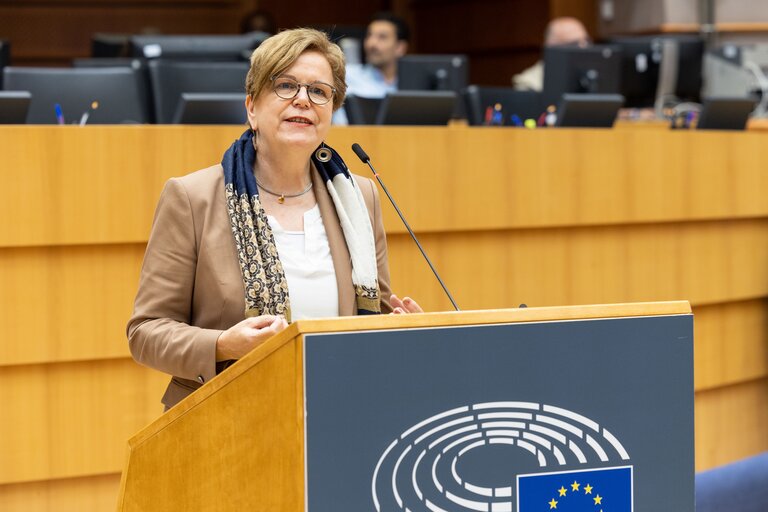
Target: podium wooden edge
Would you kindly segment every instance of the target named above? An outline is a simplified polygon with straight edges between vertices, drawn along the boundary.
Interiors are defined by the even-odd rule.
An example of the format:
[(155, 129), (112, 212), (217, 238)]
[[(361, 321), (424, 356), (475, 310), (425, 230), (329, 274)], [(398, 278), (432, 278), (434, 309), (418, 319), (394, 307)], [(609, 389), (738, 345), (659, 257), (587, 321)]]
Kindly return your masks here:
[(255, 364), (264, 359), (291, 340), (306, 333), (320, 334), (330, 332), (336, 332), (437, 327), (448, 327), (466, 325), (537, 322), (583, 319), (690, 314), (692, 310), (689, 301), (675, 301), (628, 303), (596, 305), (501, 309), (497, 310), (457, 311), (402, 315), (379, 315), (296, 321), (283, 331), (268, 340), (188, 397), (129, 439), (129, 450), (139, 445), (203, 402)]

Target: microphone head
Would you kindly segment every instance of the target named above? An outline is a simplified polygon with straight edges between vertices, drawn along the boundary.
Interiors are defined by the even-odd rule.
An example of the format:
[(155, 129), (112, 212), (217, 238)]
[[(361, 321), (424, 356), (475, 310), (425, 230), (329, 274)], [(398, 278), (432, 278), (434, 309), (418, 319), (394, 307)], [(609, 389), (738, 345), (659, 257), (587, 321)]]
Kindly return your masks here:
[(364, 164), (366, 164), (371, 160), (362, 148), (357, 142), (352, 145), (352, 149), (354, 152), (360, 159)]

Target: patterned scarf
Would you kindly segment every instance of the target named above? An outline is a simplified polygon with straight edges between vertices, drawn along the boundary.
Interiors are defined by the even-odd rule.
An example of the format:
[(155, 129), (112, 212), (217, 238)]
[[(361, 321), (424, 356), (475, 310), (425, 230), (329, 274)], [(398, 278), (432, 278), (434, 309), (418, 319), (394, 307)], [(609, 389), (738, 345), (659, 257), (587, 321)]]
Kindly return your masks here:
[[(222, 162), (224, 173), (227, 206), (245, 289), (245, 316), (256, 316), (264, 314), (283, 315), (290, 322), (290, 303), (287, 283), (266, 214), (260, 203), (253, 167), (256, 155), (252, 140), (252, 132), (248, 129), (224, 154)], [(355, 290), (358, 314), (380, 314), (380, 295), (377, 277), (377, 263), (374, 237), (367, 208), (360, 190), (340, 156), (331, 148), (324, 146), (331, 151), (332, 156), (329, 162), (320, 162), (313, 153), (312, 162), (326, 185), (336, 210), (352, 262), (352, 279)]]

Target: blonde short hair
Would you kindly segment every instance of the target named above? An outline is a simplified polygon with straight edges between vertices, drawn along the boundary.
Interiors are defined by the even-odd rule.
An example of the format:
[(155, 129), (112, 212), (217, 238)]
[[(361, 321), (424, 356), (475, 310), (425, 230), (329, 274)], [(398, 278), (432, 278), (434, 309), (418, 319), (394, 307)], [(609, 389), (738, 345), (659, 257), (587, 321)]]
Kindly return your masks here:
[(343, 53), (338, 45), (330, 41), (325, 33), (314, 29), (298, 28), (283, 31), (267, 39), (252, 53), (250, 61), (250, 68), (246, 78), (246, 93), (255, 100), (266, 88), (271, 86), (271, 77), (278, 75), (287, 69), (304, 53), (308, 51), (316, 51), (323, 55), (329, 63), (333, 74), (333, 86), (336, 90), (333, 100), (333, 109), (337, 110), (343, 104), (347, 87), (345, 81), (345, 61)]

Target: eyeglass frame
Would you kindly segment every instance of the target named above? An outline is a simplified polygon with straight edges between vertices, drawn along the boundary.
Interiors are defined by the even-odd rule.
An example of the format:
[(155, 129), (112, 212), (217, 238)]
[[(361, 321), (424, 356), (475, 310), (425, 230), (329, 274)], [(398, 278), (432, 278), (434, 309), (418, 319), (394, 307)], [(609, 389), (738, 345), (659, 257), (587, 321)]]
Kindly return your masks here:
[[(332, 102), (337, 90), (334, 86), (322, 81), (315, 81), (311, 83), (302, 83), (290, 77), (284, 77), (281, 75), (274, 75), (269, 78), (272, 83), (272, 90), (280, 99), (292, 100), (297, 97), (302, 87), (302, 86), (306, 89), (308, 100), (315, 105), (320, 106), (325, 105)], [(280, 78), (284, 78), (295, 82), (298, 86), (294, 95), (288, 98), (283, 97), (277, 93), (277, 89), (275, 85), (275, 81)], [(322, 103), (318, 103), (312, 99), (312, 97), (309, 92), (309, 86), (320, 84), (330, 87), (331, 91), (331, 95), (327, 102)]]

